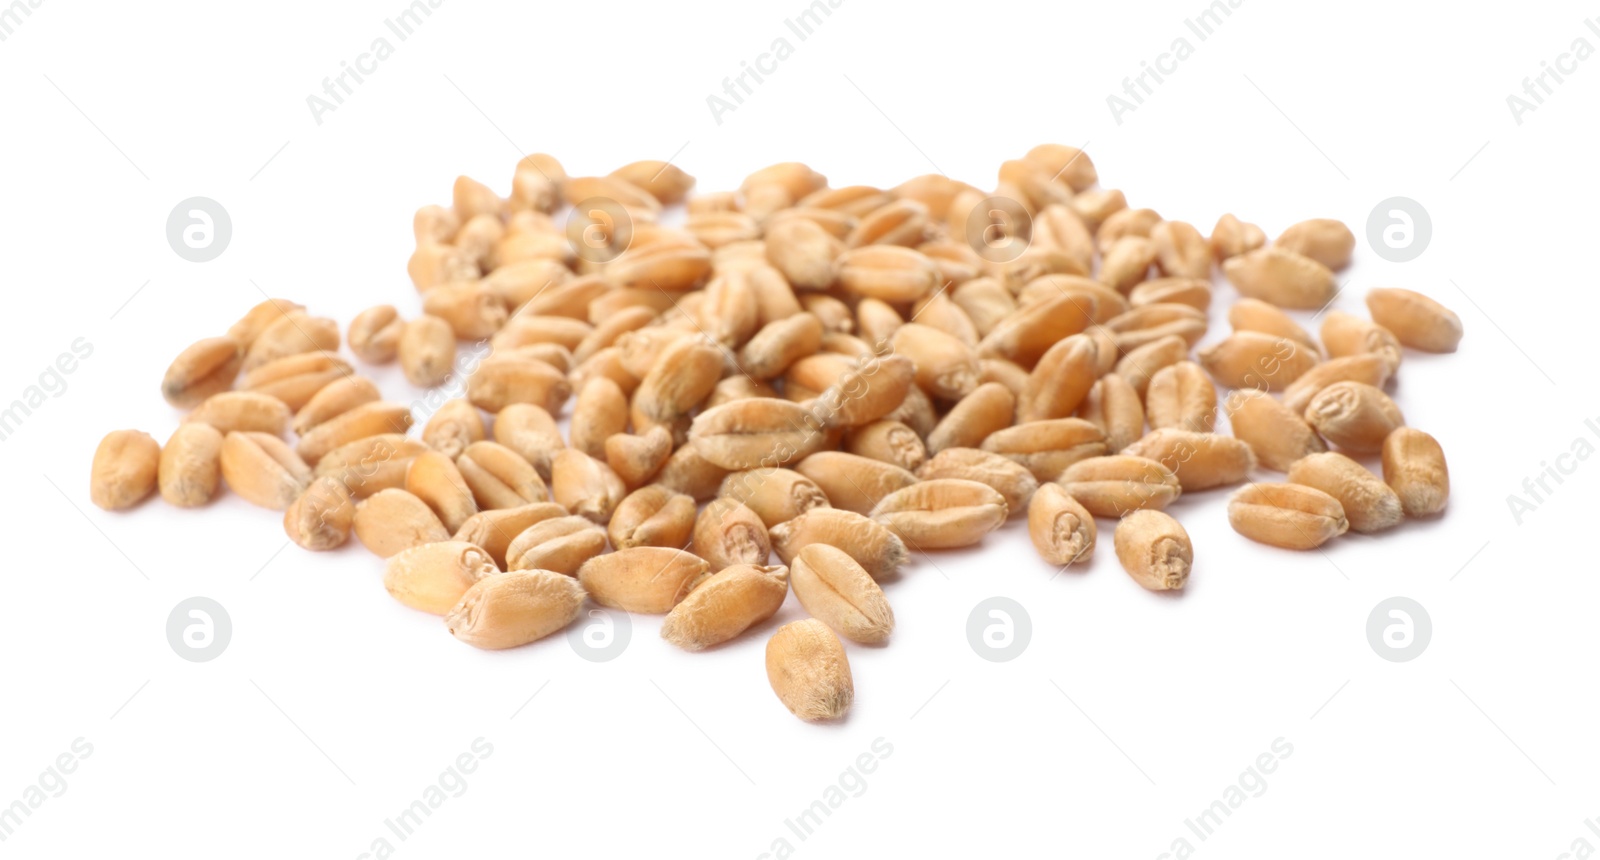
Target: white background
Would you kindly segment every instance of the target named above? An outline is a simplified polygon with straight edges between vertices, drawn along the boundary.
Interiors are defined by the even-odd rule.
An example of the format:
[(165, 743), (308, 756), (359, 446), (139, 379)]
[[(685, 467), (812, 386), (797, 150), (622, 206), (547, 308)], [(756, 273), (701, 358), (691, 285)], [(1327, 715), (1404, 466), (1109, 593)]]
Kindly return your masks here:
[[(67, 383), (0, 445), (6, 549), (0, 605), (0, 806), (19, 798), (79, 736), (94, 746), (67, 782), (0, 846), (10, 856), (356, 857), (387, 835), (399, 856), (759, 856), (784, 836), (799, 857), (924, 856), (1156, 857), (1185, 835), (1200, 857), (1557, 857), (1600, 811), (1594, 720), (1594, 525), (1600, 464), (1585, 463), (1518, 525), (1505, 501), (1600, 419), (1594, 383), (1594, 243), (1597, 61), (1589, 60), (1519, 125), (1505, 99), (1589, 30), (1594, 4), (1547, 2), (1487, 10), (1362, 0), (1332, 6), (1248, 0), (1204, 43), (1183, 27), (1202, 2), (909, 4), (847, 0), (803, 43), (783, 26), (803, 3), (445, 3), (336, 111), (314, 122), (305, 99), (380, 36), (403, 3), (120, 3), (47, 0), (0, 44), (5, 130), (0, 137), (0, 283), (6, 304), (0, 404), (18, 397), (78, 337), (94, 346)], [(998, 163), (1044, 141), (1081, 145), (1131, 202), (1207, 229), (1226, 210), (1275, 232), (1303, 217), (1340, 217), (1360, 234), (1377, 201), (1407, 195), (1432, 213), (1433, 244), (1415, 263), (1387, 264), (1362, 243), (1338, 308), (1360, 313), (1369, 286), (1407, 286), (1458, 310), (1467, 335), (1454, 356), (1407, 355), (1395, 394), (1410, 423), (1439, 437), (1450, 459), (1454, 494), (1444, 518), (1297, 554), (1249, 543), (1227, 528), (1223, 491), (1187, 496), (1174, 506), (1197, 548), (1190, 587), (1178, 598), (1145, 593), (1118, 568), (1107, 538), (1091, 567), (1052, 577), (1016, 521), (975, 550), (918, 558), (888, 591), (899, 625), (887, 648), (850, 648), (858, 701), (842, 725), (795, 721), (769, 692), (761, 656), (771, 625), (711, 654), (682, 654), (657, 638), (658, 618), (636, 617), (630, 649), (606, 665), (582, 661), (560, 636), (509, 653), (479, 653), (383, 593), (380, 561), (356, 545), (322, 556), (287, 547), (278, 515), (227, 497), (200, 511), (175, 511), (158, 500), (112, 515), (88, 503), (89, 459), (102, 433), (137, 426), (164, 440), (181, 416), (161, 401), (156, 384), (172, 355), (272, 294), (341, 320), (376, 302), (420, 309), (405, 273), (415, 207), (443, 201), (461, 172), (508, 192), (511, 167), (524, 151), (553, 152), (574, 176), (670, 155), (708, 190), (730, 189), (757, 166), (801, 158), (839, 184), (889, 185), (934, 169), (988, 188)], [(223, 603), (235, 627), (227, 653), (205, 665), (178, 660), (164, 639), (168, 611), (195, 594)], [(167, 212), (196, 194), (220, 200), (233, 217), (233, 243), (213, 263), (184, 262), (165, 243)], [(1434, 622), (1431, 646), (1410, 664), (1381, 661), (1365, 639), (1367, 613), (1394, 594), (1419, 600)], [(1010, 664), (981, 661), (966, 641), (967, 613), (995, 594), (1019, 600), (1033, 621), (1031, 646)], [(401, 843), (384, 828), (480, 736), (494, 746), (461, 793)], [(1207, 841), (1184, 828), (1280, 737), (1294, 752)], [(785, 828), (881, 736), (894, 751), (807, 841)], [(1196, 51), (1138, 110), (1114, 121), (1105, 98), (1182, 35)], [(705, 99), (782, 35), (795, 54), (719, 125)], [(417, 396), (387, 367), (371, 371), (394, 400)], [(1210, 340), (1225, 334), (1221, 286)], [(793, 599), (773, 624), (801, 617)]]

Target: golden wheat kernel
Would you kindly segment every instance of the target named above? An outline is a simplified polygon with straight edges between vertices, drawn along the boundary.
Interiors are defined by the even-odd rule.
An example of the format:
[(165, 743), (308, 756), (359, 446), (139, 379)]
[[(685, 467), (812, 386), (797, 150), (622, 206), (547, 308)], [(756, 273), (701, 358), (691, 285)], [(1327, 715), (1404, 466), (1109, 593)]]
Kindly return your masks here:
[(850, 293), (863, 298), (876, 298), (888, 302), (915, 302), (936, 290), (940, 285), (940, 269), (930, 258), (915, 249), (890, 245), (870, 245), (845, 251), (834, 260), (834, 272), (841, 287)]
[(1335, 297), (1336, 285), (1332, 272), (1320, 262), (1294, 252), (1274, 247), (1266, 247), (1229, 258), (1222, 266), (1226, 277), (1243, 296), (1259, 299), (1284, 308), (1314, 310), (1322, 308)]
[(708, 563), (688, 552), (672, 548), (640, 546), (596, 556), (583, 564), (578, 571), (578, 580), (598, 604), (631, 612), (650, 614), (665, 614), (681, 601), (709, 572)]
[(238, 342), (230, 337), (212, 337), (203, 339), (188, 347), (175, 358), (165, 373), (161, 387), (164, 398), (172, 405), (179, 408), (193, 408), (212, 395), (230, 389), (242, 365), (243, 353)]
[(1000, 454), (973, 448), (947, 448), (934, 457), (915, 474), (921, 480), (952, 478), (969, 480), (984, 484), (999, 492), (1005, 500), (1009, 514), (1014, 515), (1026, 509), (1030, 498), (1039, 486), (1039, 481), (1027, 467)]
[(554, 419), (548, 411), (534, 404), (513, 404), (494, 416), (491, 429), (495, 441), (515, 451), (529, 461), (547, 482), (551, 477), (551, 456), (566, 446)]
[(336, 354), (341, 340), (336, 321), (322, 317), (312, 317), (301, 311), (291, 311), (259, 333), (245, 352), (241, 370), (246, 373), (280, 358), (302, 353), (322, 351)]
[[(1317, 341), (1289, 315), (1274, 305), (1257, 299), (1243, 298), (1233, 304), (1228, 311), (1228, 321), (1235, 331), (1252, 331), (1283, 338), (1288, 338), (1315, 351), (1319, 349)], [(1330, 311), (1330, 315), (1341, 312)]]
[(986, 381), (966, 397), (957, 402), (939, 422), (928, 436), (926, 451), (935, 454), (948, 448), (976, 448), (993, 433), (1011, 426), (1015, 410), (1016, 396), (1003, 383)]
[(1374, 321), (1388, 329), (1406, 346), (1432, 353), (1455, 352), (1464, 332), (1459, 316), (1431, 298), (1415, 291), (1395, 288), (1377, 288), (1368, 293), (1366, 303)]
[(479, 340), (488, 338), (497, 332), (507, 321), (508, 315), (503, 298), (496, 290), (480, 281), (472, 281), (439, 285), (425, 293), (423, 299), (423, 313), (439, 317), (448, 323), (458, 339)]
[(1231, 214), (1224, 214), (1219, 219), (1212, 232), (1209, 242), (1214, 256), (1220, 264), (1231, 258), (1264, 247), (1266, 241), (1265, 233), (1257, 225), (1246, 223)]
[(614, 435), (625, 432), (628, 420), (628, 397), (613, 380), (603, 377), (595, 377), (587, 380), (579, 391), (573, 410), (569, 427), (569, 438), (571, 446), (593, 457), (601, 458), (605, 456), (606, 440)]
[(604, 530), (588, 519), (577, 516), (556, 516), (538, 521), (513, 537), (505, 552), (508, 570), (544, 569), (575, 577), (582, 564), (605, 551), (607, 547), (607, 538)]
[(1209, 279), (1205, 277), (1166, 276), (1141, 283), (1131, 289), (1128, 298), (1132, 308), (1155, 304), (1181, 304), (1203, 311), (1208, 310), (1212, 299), (1212, 289)]
[(1182, 494), (1182, 485), (1172, 469), (1160, 462), (1143, 457), (1121, 454), (1087, 459), (1066, 468), (1056, 480), (1076, 500), (1096, 517), (1119, 518), (1131, 511), (1146, 509), (1163, 509)]
[(828, 498), (816, 483), (798, 472), (781, 468), (761, 468), (727, 473), (719, 487), (717, 495), (736, 499), (751, 509), (769, 529), (815, 508), (831, 506)]
[(1391, 376), (1390, 358), (1376, 353), (1362, 354), (1336, 357), (1315, 366), (1305, 373), (1283, 391), (1283, 404), (1297, 414), (1303, 414), (1314, 396), (1328, 386), (1338, 382), (1355, 382), (1382, 388)]
[(694, 419), (688, 439), (701, 456), (721, 467), (732, 470), (779, 466), (797, 461), (820, 448), (826, 438), (822, 422), (802, 405), (779, 399), (758, 398), (731, 402), (704, 412)]
[(843, 243), (817, 221), (803, 218), (778, 219), (768, 227), (765, 248), (766, 261), (779, 271), (796, 289), (811, 290), (826, 289), (836, 279), (835, 262), (844, 250)]
[(1345, 224), (1335, 219), (1311, 219), (1291, 225), (1273, 242), (1274, 246), (1306, 256), (1335, 271), (1343, 270), (1349, 265), (1356, 243), (1356, 237)]
[(1377, 323), (1332, 309), (1325, 315), (1321, 329), (1321, 337), (1330, 358), (1369, 354), (1377, 354), (1383, 358), (1388, 366), (1390, 375), (1397, 371), (1403, 356), (1401, 343), (1393, 333)]
[(419, 243), (407, 262), (407, 273), (417, 290), (424, 293), (440, 284), (476, 278), (481, 275), (481, 268), (468, 252), (450, 245), (432, 241)]
[(348, 488), (341, 481), (329, 476), (314, 478), (296, 501), (286, 510), (283, 522), (287, 536), (302, 548), (315, 551), (331, 550), (344, 544), (349, 538), (353, 525), (355, 503)]
[(381, 400), (381, 393), (374, 382), (368, 378), (343, 373), (316, 392), (294, 415), (292, 426), (296, 434), (303, 435), (318, 425), (364, 404)]
[(636, 546), (687, 547), (692, 537), (695, 515), (695, 504), (692, 498), (660, 485), (648, 485), (632, 492), (619, 503), (608, 525), (608, 532), (612, 545), (620, 550)]
[(1103, 432), (1107, 452), (1115, 454), (1144, 435), (1145, 413), (1139, 394), (1124, 376), (1113, 373), (1100, 378), (1090, 390), (1076, 417), (1091, 422)]
[(551, 453), (551, 478), (550, 489), (553, 499), (570, 511), (603, 525), (609, 520), (614, 510), (626, 494), (626, 488), (621, 478), (605, 463), (575, 449), (563, 448)]
[(429, 505), (449, 530), (456, 531), (471, 516), (479, 512), (470, 488), (454, 463), (449, 457), (437, 451), (429, 451), (413, 459), (407, 470), (406, 489)]
[(1190, 538), (1179, 522), (1161, 511), (1140, 510), (1131, 513), (1118, 523), (1114, 532), (1114, 542), (1118, 558), (1123, 567), (1136, 582), (1153, 592), (1182, 589), (1186, 584), (1193, 563), (1193, 550)]
[(850, 430), (845, 434), (844, 447), (846, 452), (893, 465), (911, 471), (920, 468), (927, 459), (926, 446), (920, 437), (906, 425), (898, 421), (882, 419), (870, 424)]
[(1236, 532), (1254, 541), (1283, 548), (1300, 550), (1313, 549), (1348, 530), (1349, 525), (1342, 507), (1337, 499), (1318, 489), (1296, 484), (1250, 484), (1237, 491), (1230, 499), (1228, 505), (1229, 520)]
[(708, 561), (713, 571), (736, 565), (764, 565), (771, 553), (771, 541), (765, 525), (755, 513), (736, 499), (724, 497), (714, 500), (703, 509), (695, 519), (690, 550)]
[(523, 570), (487, 575), (472, 584), (445, 616), (447, 630), (459, 640), (481, 649), (500, 649), (516, 647), (541, 639), (568, 626), (580, 613), (585, 593), (573, 578), (545, 570)]
[(567, 516), (566, 509), (557, 504), (548, 502), (536, 502), (516, 507), (483, 511), (468, 517), (453, 536), (453, 540), (470, 542), (483, 548), (499, 566), (505, 567), (509, 547), (517, 535), (542, 522)]
[(1119, 241), (1125, 238), (1149, 238), (1153, 229), (1162, 222), (1162, 217), (1156, 210), (1148, 208), (1124, 208), (1110, 214), (1100, 225), (1095, 234), (1095, 241), (1098, 248), (1103, 254)]
[(1313, 487), (1329, 494), (1339, 501), (1351, 529), (1363, 533), (1377, 532), (1398, 525), (1405, 516), (1400, 498), (1384, 481), (1360, 464), (1340, 453), (1328, 452), (1309, 455), (1292, 464), (1287, 474), (1289, 482)]
[(1428, 434), (1412, 428), (1400, 427), (1391, 432), (1384, 442), (1382, 450), (1382, 467), (1384, 479), (1397, 494), (1407, 517), (1427, 516), (1439, 513), (1447, 504), (1450, 485), (1448, 469), (1443, 450), (1438, 441)]
[(985, 484), (961, 479), (934, 479), (917, 483), (885, 496), (870, 512), (870, 516), (887, 526), (915, 549), (936, 549), (965, 547), (979, 542), (985, 534), (1003, 525), (1009, 513), (1005, 499), (1000, 493)]
[(194, 507), (206, 504), (215, 494), (220, 482), (220, 452), (225, 437), (210, 425), (199, 423), (186, 423), (179, 425), (161, 449), (157, 473), (159, 492), (165, 500), (178, 507)]
[(801, 719), (809, 722), (838, 719), (848, 711), (853, 701), (853, 682), (845, 650), (837, 635), (822, 622), (815, 619), (806, 619), (781, 626), (773, 635), (766, 646), (765, 661), (769, 683), (783, 705)]
[(1356, 453), (1379, 453), (1386, 437), (1395, 429), (1405, 424), (1404, 418), (1396, 404), (1381, 390), (1373, 386), (1355, 382), (1337, 382), (1322, 389), (1313, 396), (1306, 408), (1305, 418), (1318, 433), (1334, 445)]
[(405, 322), (397, 344), (397, 354), (405, 376), (413, 385), (431, 388), (441, 384), (452, 374), (455, 357), (455, 335), (448, 322), (435, 316), (424, 316)]
[(1092, 558), (1097, 538), (1097, 527), (1091, 514), (1059, 484), (1048, 483), (1039, 487), (1027, 505), (1029, 535), (1037, 551), (1046, 562), (1063, 566), (1075, 563), (1086, 563)]
[(559, 412), (572, 392), (566, 373), (542, 361), (522, 356), (496, 354), (480, 362), (467, 379), (467, 399), (475, 406), (491, 413), (497, 413), (515, 403), (532, 403), (553, 414)]
[(367, 437), (353, 441), (330, 452), (318, 461), (314, 470), (315, 476), (329, 475), (344, 483), (359, 500), (384, 489), (403, 489), (406, 470), (414, 457), (430, 449), (419, 441), (391, 433)]
[(1164, 368), (1153, 376), (1146, 393), (1145, 406), (1151, 429), (1171, 428), (1209, 433), (1214, 427), (1218, 401), (1216, 388), (1200, 366), (1192, 362), (1184, 361)]
[(1100, 303), (1096, 298), (1076, 292), (1052, 292), (1035, 301), (1018, 306), (994, 325), (978, 346), (980, 356), (1007, 359), (1027, 368), (1033, 368), (1050, 348), (1065, 338), (1082, 333), (1094, 325)]
[(1255, 455), (1248, 444), (1237, 438), (1210, 433), (1167, 428), (1154, 430), (1138, 441), (1124, 449), (1124, 453), (1157, 461), (1168, 467), (1177, 475), (1184, 492), (1194, 492), (1245, 481), (1256, 465)]
[(409, 407), (403, 404), (379, 401), (363, 404), (320, 424), (299, 438), (296, 450), (306, 462), (315, 465), (323, 456), (340, 447), (365, 437), (395, 433), (404, 434), (411, 426), (413, 418)]
[(97, 447), (91, 468), (90, 497), (96, 505), (106, 510), (119, 510), (131, 507), (146, 498), (157, 487), (161, 449), (159, 444), (145, 432), (134, 430), (120, 430), (106, 434)]
[(1302, 417), (1267, 393), (1251, 390), (1240, 390), (1230, 394), (1226, 406), (1233, 435), (1250, 446), (1262, 467), (1286, 473), (1294, 462), (1305, 456), (1326, 451), (1326, 445)]
[(461, 599), (471, 586), (483, 578), (500, 573), (493, 561), (483, 549), (471, 543), (447, 540), (415, 546), (395, 554), (387, 563), (384, 578), (384, 585), (391, 595), (407, 606), (436, 615), (446, 615)]
[(907, 469), (888, 463), (840, 451), (818, 451), (795, 464), (794, 470), (816, 484), (834, 507), (866, 514), (885, 496), (916, 483), (918, 478)]
[(1079, 407), (1093, 384), (1100, 376), (1101, 346), (1087, 334), (1077, 334), (1064, 339), (1048, 350), (1033, 369), (1017, 408), (1018, 419), (1023, 422), (1065, 418)]
[(1321, 357), (1310, 347), (1291, 338), (1251, 331), (1236, 331), (1224, 340), (1198, 352), (1199, 362), (1219, 384), (1229, 388), (1283, 391), (1317, 366)]
[(355, 535), (364, 546), (377, 555), (386, 558), (412, 547), (450, 539), (451, 535), (426, 503), (402, 489), (383, 489), (357, 504), (353, 522)]
[(1150, 379), (1162, 368), (1188, 359), (1189, 345), (1184, 338), (1174, 335), (1161, 338), (1131, 350), (1115, 362), (1114, 372), (1126, 380), (1141, 398), (1145, 395)]
[(235, 431), (225, 435), (219, 458), (221, 476), (231, 490), (251, 503), (274, 510), (285, 510), (297, 499), (313, 476), (310, 468), (282, 439), (265, 433)]
[(687, 597), (668, 613), (661, 627), (661, 637), (688, 651), (699, 651), (735, 638), (744, 631), (776, 614), (788, 593), (788, 570), (782, 566), (738, 564), (709, 575), (689, 593)]
[(880, 644), (887, 641), (894, 627), (893, 612), (882, 590), (864, 568), (842, 550), (822, 544), (812, 544), (800, 550), (790, 566), (790, 578), (797, 598), (806, 611), (846, 638), (862, 644)]
[(283, 402), (292, 412), (301, 409), (325, 388), (335, 382), (350, 378), (352, 374), (350, 366), (342, 359), (329, 353), (317, 351), (286, 356), (267, 363), (246, 374), (241, 381), (241, 387), (245, 390), (275, 398)]
[(1027, 422), (992, 433), (980, 446), (982, 450), (1000, 454), (1024, 466), (1041, 482), (1053, 480), (1065, 469), (1077, 462), (1107, 454), (1104, 433), (1096, 425), (1078, 418), (1062, 418)]
[(228, 329), (226, 335), (234, 340), (242, 351), (247, 350), (267, 327), (293, 312), (304, 312), (304, 307), (297, 303), (282, 299), (269, 298), (254, 306)]
[(248, 391), (224, 391), (209, 397), (184, 418), (184, 422), (195, 422), (208, 424), (225, 434), (232, 432), (260, 432), (282, 436), (290, 426), (291, 412), (281, 400), (264, 394)]

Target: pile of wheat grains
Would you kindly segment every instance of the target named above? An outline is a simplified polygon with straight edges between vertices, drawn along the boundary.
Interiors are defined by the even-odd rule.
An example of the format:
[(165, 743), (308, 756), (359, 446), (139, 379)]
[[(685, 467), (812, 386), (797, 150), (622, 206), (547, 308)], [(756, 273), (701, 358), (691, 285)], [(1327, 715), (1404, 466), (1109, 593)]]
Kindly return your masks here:
[[(1114, 553), (1133, 580), (1151, 590), (1183, 589), (1195, 556), (1189, 534), (1162, 509), (1181, 494), (1240, 484), (1227, 509), (1237, 532), (1275, 548), (1311, 549), (1348, 531), (1374, 532), (1445, 509), (1449, 480), (1440, 444), (1406, 422), (1386, 391), (1407, 349), (1453, 352), (1463, 332), (1455, 313), (1409, 289), (1373, 289), (1367, 319), (1327, 310), (1316, 338), (1284, 311), (1325, 309), (1357, 243), (1345, 224), (1323, 218), (1290, 225), (1270, 244), (1261, 228), (1224, 214), (1208, 236), (1100, 187), (1091, 159), (1072, 147), (1046, 144), (1002, 165), (993, 192), (931, 174), (892, 187), (829, 187), (825, 176), (798, 162), (755, 171), (738, 190), (687, 197), (694, 179), (668, 162), (638, 161), (604, 176), (570, 177), (552, 156), (530, 155), (516, 165), (508, 198), (465, 176), (455, 182), (452, 204), (419, 209), (409, 270), (424, 313), (408, 319), (386, 303), (358, 314), (343, 337), (358, 364), (399, 363), (408, 381), (429, 388), (464, 374), (465, 396), (417, 409), (390, 401), (340, 353), (340, 326), (286, 299), (261, 302), (228, 330), (184, 349), (165, 372), (162, 395), (188, 414), (164, 446), (135, 429), (110, 432), (94, 454), (90, 498), (108, 511), (131, 507), (155, 491), (177, 507), (204, 506), (223, 486), (260, 507), (282, 511), (285, 533), (305, 550), (334, 550), (351, 536), (386, 561), (385, 587), (402, 604), (444, 617), (449, 634), (480, 649), (522, 646), (574, 623), (586, 599), (627, 612), (665, 614), (661, 637), (690, 652), (725, 643), (776, 614), (791, 588), (811, 618), (777, 628), (765, 649), (768, 679), (781, 702), (803, 720), (840, 718), (854, 699), (844, 643), (885, 643), (895, 619), (880, 582), (918, 551), (970, 546), (1017, 515), (1048, 565), (1082, 564), (1094, 554), (1098, 520), (1114, 521)], [(1227, 311), (1231, 335), (1190, 357), (1209, 324), (1216, 269), (1240, 296)], [(682, 203), (682, 227), (661, 226), (663, 212)], [(1353, 457), (1381, 455), (1381, 478)], [(565, 438), (557, 420), (575, 394)], [(1254, 482), (1259, 471), (1283, 473), (1281, 482)]]

